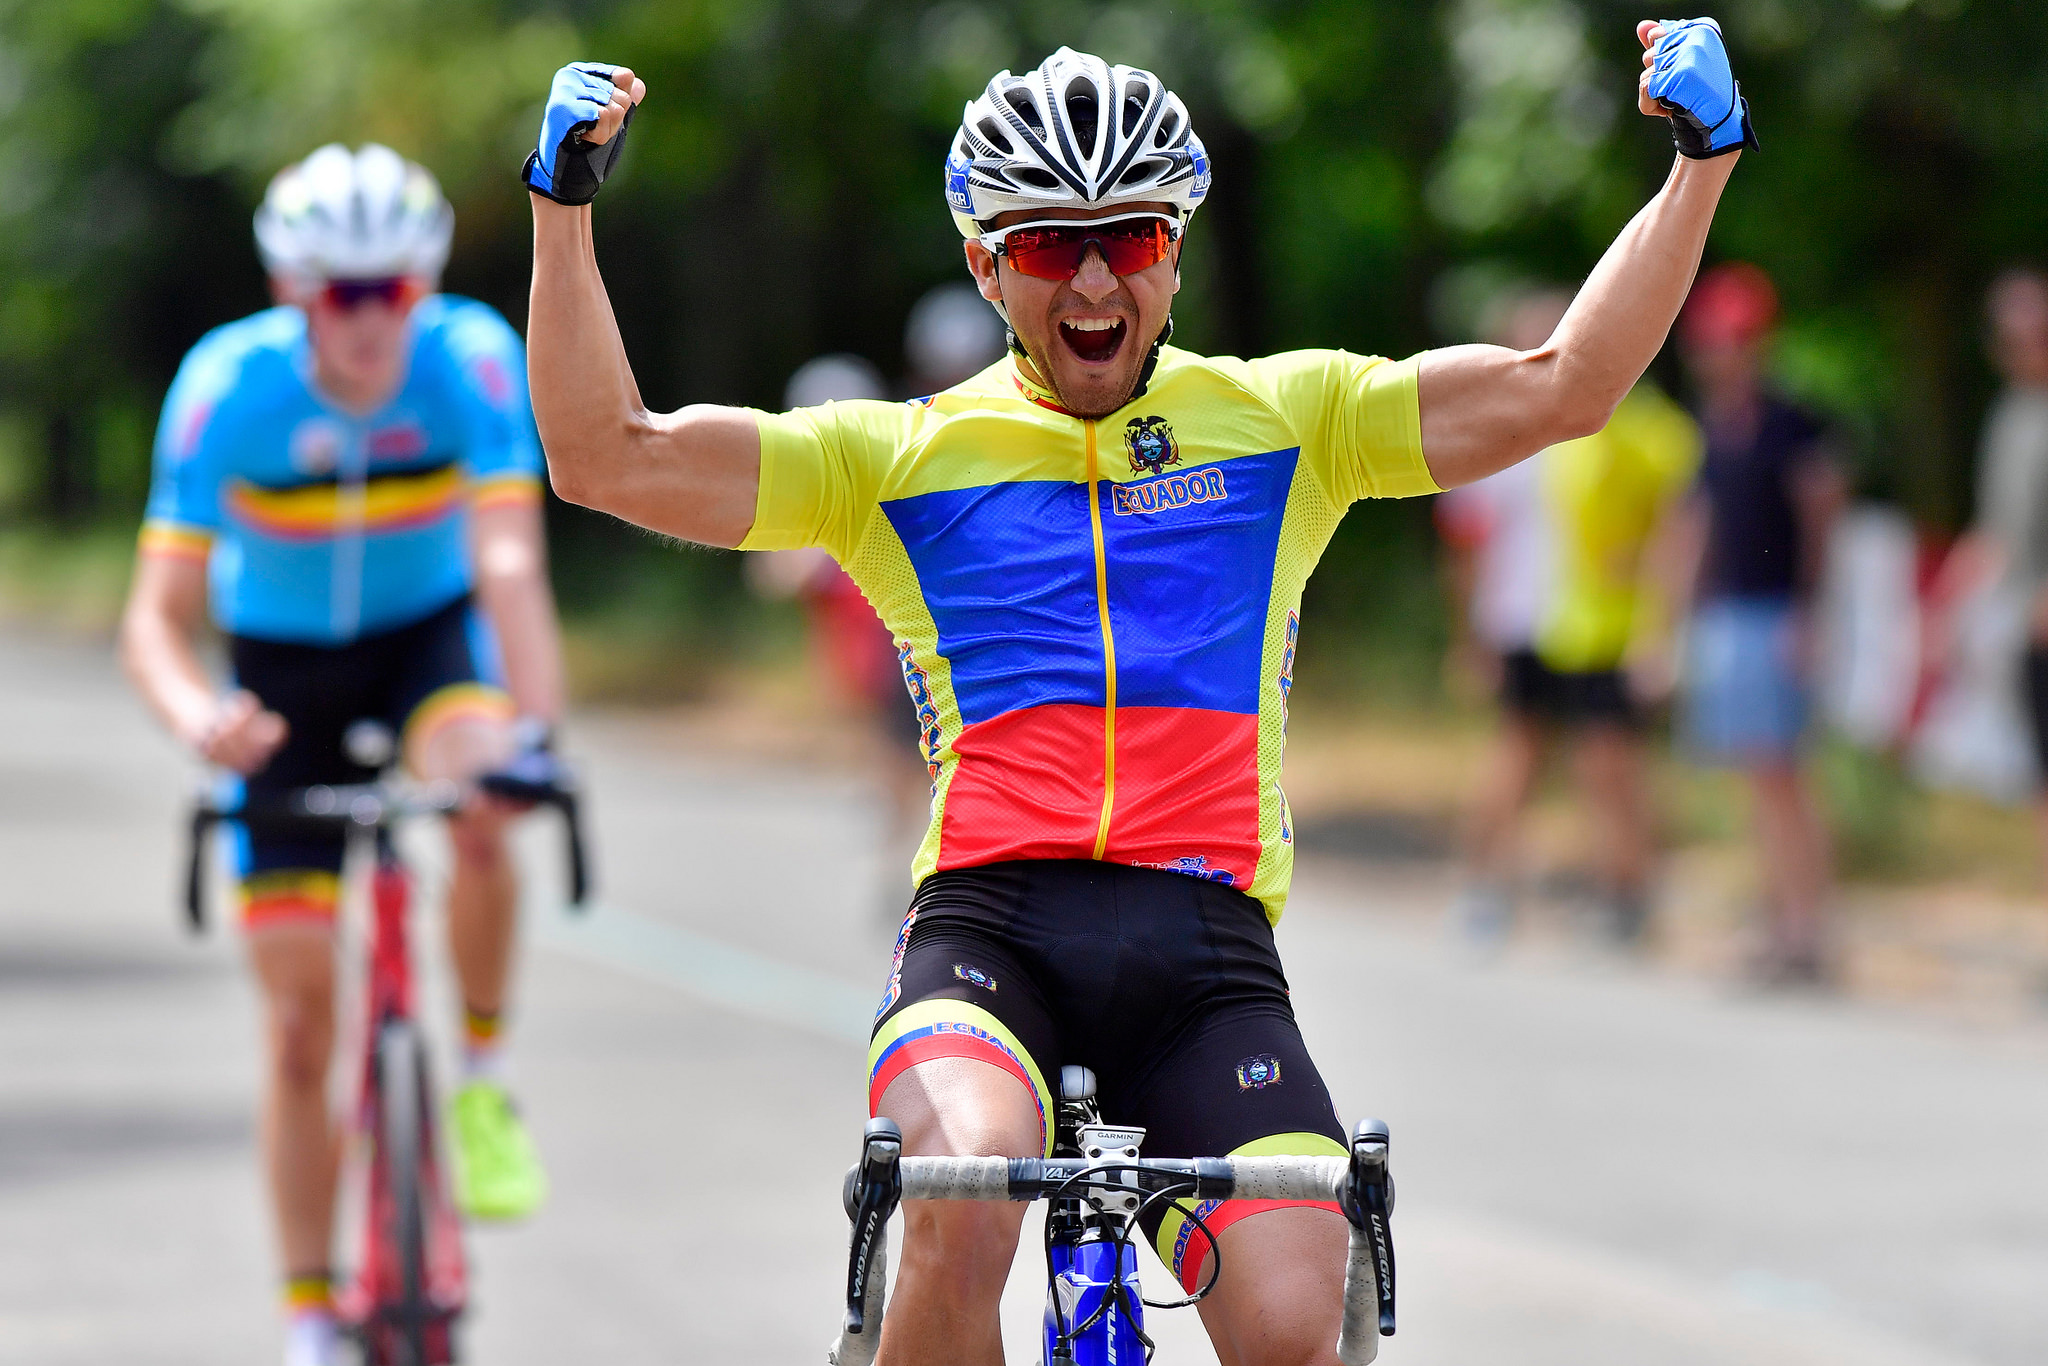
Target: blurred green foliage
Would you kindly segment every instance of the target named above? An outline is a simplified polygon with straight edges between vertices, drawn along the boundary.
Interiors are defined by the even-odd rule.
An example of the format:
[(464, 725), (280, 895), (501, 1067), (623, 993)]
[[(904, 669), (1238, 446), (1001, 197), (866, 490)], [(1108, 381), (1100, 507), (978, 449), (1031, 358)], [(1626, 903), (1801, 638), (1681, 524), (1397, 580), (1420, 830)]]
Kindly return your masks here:
[[(578, 56), (631, 63), (651, 86), (622, 170), (598, 211), (601, 257), (648, 401), (775, 403), (790, 370), (820, 351), (853, 350), (900, 374), (902, 318), (921, 291), (960, 273), (959, 245), (938, 197), (938, 168), (962, 104), (998, 67), (1025, 68), (1062, 42), (1158, 70), (1186, 97), (1219, 172), (1191, 239), (1176, 338), (1191, 347), (1245, 353), (1318, 344), (1396, 354), (1471, 335), (1478, 300), (1505, 280), (1578, 278), (1663, 176), (1672, 154), (1663, 126), (1634, 114), (1638, 10), (1601, 0), (888, 0), (0, 0), (0, 517), (74, 523), (130, 521), (140, 506), (156, 405), (182, 353), (204, 330), (265, 303), (247, 217), (269, 174), (323, 140), (382, 140), (434, 167), (458, 206), (458, 240), (446, 283), (524, 319), (526, 198), (513, 181), (553, 67)], [(2022, 0), (1729, 0), (1719, 10), (1765, 146), (1735, 177), (1709, 256), (1753, 258), (1778, 276), (1788, 309), (1777, 358), (1783, 383), (1841, 418), (1859, 440), (1866, 482), (1940, 529), (1965, 517), (1973, 434), (1991, 383), (1978, 347), (1981, 286), (2000, 264), (2038, 250), (2048, 173), (2048, 57)], [(1363, 506), (1346, 523), (1313, 592), (1328, 661), (1426, 657), (1440, 631), (1425, 507)], [(731, 556), (681, 555), (600, 519), (557, 508), (558, 561), (570, 607), (663, 618), (679, 636), (708, 642), (746, 628)]]

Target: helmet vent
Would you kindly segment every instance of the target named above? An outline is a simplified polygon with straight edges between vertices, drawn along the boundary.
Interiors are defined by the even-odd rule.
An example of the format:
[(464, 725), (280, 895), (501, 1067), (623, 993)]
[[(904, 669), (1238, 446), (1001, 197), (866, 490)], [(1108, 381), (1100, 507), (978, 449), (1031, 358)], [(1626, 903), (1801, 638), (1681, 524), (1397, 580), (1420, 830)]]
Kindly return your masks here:
[(1069, 84), (1064, 101), (1068, 118), (1082, 156), (1090, 157), (1094, 156), (1098, 132), (1098, 103), (1093, 83), (1083, 78), (1077, 78)]
[(1169, 107), (1162, 118), (1154, 138), (1155, 147), (1165, 147), (1171, 145), (1174, 136), (1180, 127), (1180, 118), (1176, 111)]
[(1129, 188), (1140, 184), (1168, 170), (1170, 164), (1156, 159), (1136, 161), (1117, 181), (1117, 189)]
[(1122, 133), (1127, 137), (1133, 134), (1142, 118), (1151, 97), (1150, 89), (1142, 84), (1133, 84), (1128, 90), (1123, 106)]
[(992, 117), (983, 117), (976, 126), (985, 141), (1005, 155), (1014, 155), (1014, 146)]
[(1010, 179), (1020, 182), (1040, 191), (1056, 191), (1061, 187), (1057, 178), (1048, 172), (1033, 167), (1011, 167), (1008, 172)]
[(1046, 133), (1046, 127), (1036, 105), (1022, 89), (1012, 88), (1006, 92), (1006, 99), (1028, 126), (1042, 139)]

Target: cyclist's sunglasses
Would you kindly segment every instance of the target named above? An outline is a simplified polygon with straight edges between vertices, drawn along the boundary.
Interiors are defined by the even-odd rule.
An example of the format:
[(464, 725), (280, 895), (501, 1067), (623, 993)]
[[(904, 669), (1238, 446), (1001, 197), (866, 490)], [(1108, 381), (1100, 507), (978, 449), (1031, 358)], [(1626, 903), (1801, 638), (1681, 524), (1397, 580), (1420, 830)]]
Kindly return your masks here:
[(1163, 261), (1180, 230), (1164, 216), (1146, 213), (1102, 219), (1041, 221), (1016, 225), (982, 236), (979, 241), (995, 256), (1008, 259), (1014, 269), (1023, 274), (1044, 280), (1065, 281), (1077, 275), (1091, 246), (1099, 249), (1111, 274), (1125, 277)]
[(373, 301), (391, 308), (401, 307), (417, 299), (419, 287), (413, 278), (405, 275), (385, 278), (329, 280), (322, 288), (321, 297), (327, 305), (339, 311), (347, 312)]

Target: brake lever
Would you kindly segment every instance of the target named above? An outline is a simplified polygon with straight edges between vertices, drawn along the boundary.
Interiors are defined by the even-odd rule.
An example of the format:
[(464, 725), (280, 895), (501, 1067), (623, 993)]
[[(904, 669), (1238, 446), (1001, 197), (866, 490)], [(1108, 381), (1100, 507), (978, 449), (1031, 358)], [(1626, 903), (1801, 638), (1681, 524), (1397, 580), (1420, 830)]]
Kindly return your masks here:
[(190, 819), (188, 846), (188, 861), (185, 894), (185, 909), (188, 933), (202, 935), (206, 928), (205, 894), (206, 888), (205, 868), (208, 851), (208, 835), (214, 825), (222, 819), (222, 814), (203, 802), (193, 809)]
[(1350, 1166), (1340, 1193), (1339, 1207), (1353, 1226), (1370, 1241), (1379, 1335), (1394, 1336), (1396, 1321), (1395, 1288), (1395, 1264), (1390, 1225), (1394, 1195), (1389, 1163), (1390, 1130), (1384, 1121), (1369, 1119), (1359, 1122), (1351, 1143)]
[(481, 775), (476, 782), (480, 789), (504, 800), (538, 806), (550, 806), (560, 811), (564, 824), (570, 909), (578, 914), (588, 909), (590, 880), (577, 786), (566, 776), (540, 781), (532, 780), (512, 771), (501, 770)]
[(852, 1223), (847, 1286), (846, 1333), (858, 1335), (866, 1331), (870, 1278), (886, 1276), (886, 1264), (877, 1265), (885, 1229), (902, 1196), (901, 1174), (902, 1136), (899, 1127), (889, 1119), (877, 1117), (866, 1123), (861, 1161), (848, 1173), (844, 1202)]

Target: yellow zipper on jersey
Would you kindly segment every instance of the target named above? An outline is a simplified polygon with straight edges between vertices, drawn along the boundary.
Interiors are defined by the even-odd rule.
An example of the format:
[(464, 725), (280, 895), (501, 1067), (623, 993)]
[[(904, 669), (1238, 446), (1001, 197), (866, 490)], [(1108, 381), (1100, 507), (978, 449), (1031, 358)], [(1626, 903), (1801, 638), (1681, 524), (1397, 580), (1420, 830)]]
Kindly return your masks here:
[(1093, 420), (1083, 420), (1088, 502), (1095, 571), (1099, 622), (1104, 652), (1105, 687), (1103, 796), (1097, 834), (1092, 858), (1103, 859), (1109, 836), (1115, 796), (1115, 731), (1117, 700), (1117, 674), (1108, 595), (1106, 553), (1098, 487), (1100, 479), (1097, 449), (1097, 423)]

